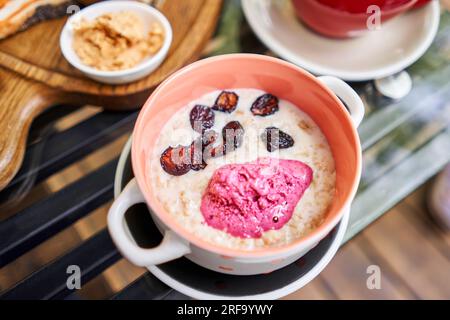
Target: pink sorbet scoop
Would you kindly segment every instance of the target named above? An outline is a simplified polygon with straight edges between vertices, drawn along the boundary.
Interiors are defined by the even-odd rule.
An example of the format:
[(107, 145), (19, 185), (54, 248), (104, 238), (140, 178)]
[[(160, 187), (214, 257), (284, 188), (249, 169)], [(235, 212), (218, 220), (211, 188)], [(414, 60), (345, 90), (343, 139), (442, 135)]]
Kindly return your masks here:
[(217, 229), (223, 230), (232, 235), (243, 238), (259, 238), (265, 230), (279, 229), (289, 221), (298, 202), (311, 183), (313, 176), (313, 171), (309, 166), (302, 162), (294, 160), (286, 160), (270, 158), (261, 158), (253, 162), (242, 164), (225, 165), (215, 171), (202, 198), (201, 211), (208, 225)]

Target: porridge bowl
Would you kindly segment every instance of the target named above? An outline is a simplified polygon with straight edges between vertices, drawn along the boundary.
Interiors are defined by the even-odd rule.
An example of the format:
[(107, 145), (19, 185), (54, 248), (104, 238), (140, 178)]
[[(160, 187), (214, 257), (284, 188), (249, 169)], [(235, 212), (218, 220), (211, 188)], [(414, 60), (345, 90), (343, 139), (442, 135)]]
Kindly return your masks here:
[[(205, 59), (194, 63), (173, 74), (156, 89), (144, 105), (134, 128), (131, 157), (135, 179), (130, 182), (113, 204), (108, 215), (108, 227), (113, 240), (123, 255), (134, 264), (147, 267), (163, 263), (184, 256), (203, 267), (219, 272), (237, 275), (246, 275), (266, 273), (282, 268), (307, 253), (336, 226), (349, 208), (357, 189), (361, 172), (361, 147), (356, 129), (363, 117), (364, 107), (358, 95), (345, 82), (333, 77), (315, 77), (297, 66), (276, 58), (250, 54), (232, 54)], [(192, 145), (210, 129), (223, 133), (227, 127), (240, 127), (245, 137), (251, 137), (251, 131), (278, 128), (275, 136), (255, 134), (254, 138), (234, 143), (231, 151), (227, 142), (223, 157), (211, 156), (200, 168), (189, 165), (171, 166), (166, 157), (174, 150), (189, 150), (176, 145)], [(124, 223), (124, 216), (127, 209), (137, 203), (146, 203), (158, 228), (164, 237), (160, 245), (154, 248), (140, 248), (132, 239)], [(286, 198), (294, 204), (286, 209), (284, 199), (279, 200), (287, 191), (282, 190), (294, 185), (299, 186)], [(207, 127), (196, 128), (192, 121), (199, 114), (206, 120)], [(274, 208), (284, 208), (277, 211), (265, 211), (261, 201), (271, 200)], [(273, 174), (261, 177), (254, 173), (272, 168), (273, 161), (277, 163)], [(225, 183), (245, 176), (251, 176), (246, 183), (231, 185)], [(258, 195), (251, 193), (261, 184), (267, 187)], [(283, 215), (266, 215), (270, 212), (283, 212)], [(321, 215), (307, 214), (320, 209)], [(271, 143), (276, 137), (277, 145)], [(233, 216), (236, 210), (242, 212)]]

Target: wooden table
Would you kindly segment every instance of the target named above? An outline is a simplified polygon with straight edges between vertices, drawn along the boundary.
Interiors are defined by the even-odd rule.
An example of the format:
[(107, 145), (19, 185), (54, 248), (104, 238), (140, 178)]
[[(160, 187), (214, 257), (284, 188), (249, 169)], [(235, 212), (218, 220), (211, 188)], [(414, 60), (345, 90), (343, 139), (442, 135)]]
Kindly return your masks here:
[[(442, 12), (439, 32), (432, 46), (422, 58), (408, 69), (414, 83), (413, 91), (402, 100), (395, 102), (379, 95), (371, 82), (355, 83), (350, 84), (362, 95), (366, 105), (366, 117), (359, 129), (363, 147), (363, 174), (361, 184), (352, 209), (346, 240), (350, 239), (440, 170), (450, 159), (450, 12)], [(23, 168), (7, 189), (0, 193), (0, 202), (5, 202), (9, 197), (14, 196), (52, 175), (130, 131), (136, 118), (136, 112), (120, 113), (100, 112), (82, 121), (77, 125), (54, 132), (51, 125), (54, 120), (76, 111), (76, 106), (48, 112), (38, 119), (31, 136)], [(67, 186), (61, 190), (26, 206), (0, 223), (0, 268), (18, 258), (23, 254), (112, 199), (113, 179), (117, 158)], [(28, 278), (1, 294), (1, 298), (73, 298), (74, 294), (66, 288), (65, 266), (75, 263), (81, 266), (83, 282), (88, 282), (121, 258), (111, 241), (106, 229), (101, 229), (98, 233), (34, 273)], [(222, 14), (222, 21), (205, 55), (212, 55), (233, 52), (251, 52), (271, 54), (257, 39), (245, 21), (237, 1), (227, 1)], [(112, 298), (167, 299), (184, 297), (147, 273)]]

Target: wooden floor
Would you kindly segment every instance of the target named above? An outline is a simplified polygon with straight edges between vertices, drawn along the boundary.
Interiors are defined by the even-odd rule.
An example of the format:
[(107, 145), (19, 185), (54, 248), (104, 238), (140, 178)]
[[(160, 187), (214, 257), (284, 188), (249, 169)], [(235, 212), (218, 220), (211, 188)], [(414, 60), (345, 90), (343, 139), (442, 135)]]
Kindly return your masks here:
[[(293, 299), (450, 299), (450, 232), (443, 231), (430, 219), (424, 201), (429, 185), (427, 183), (342, 247), (330, 264), (318, 277), (305, 287), (286, 298)], [(367, 267), (371, 265), (378, 265), (381, 271), (381, 290), (368, 290), (366, 283), (368, 276)]]
[[(305, 287), (287, 297), (287, 299), (450, 299), (450, 232), (441, 230), (429, 217), (425, 205), (425, 197), (429, 187), (429, 183), (420, 188), (406, 199), (341, 248), (330, 264), (318, 277)], [(107, 210), (110, 204), (107, 204), (15, 261), (0, 270), (0, 291), (7, 289), (40, 267), (66, 252), (105, 227)], [(43, 182), (19, 203), (11, 204), (0, 208), (0, 221), (46, 193), (56, 191), (105, 163), (116, 156), (128, 137), (125, 136)], [(88, 299), (99, 299), (108, 298), (144, 273), (144, 269), (135, 267), (126, 261), (122, 260), (80, 290), (80, 297)], [(368, 276), (367, 268), (372, 265), (378, 266), (381, 271), (381, 289), (369, 290), (366, 285)], [(70, 126), (90, 114), (97, 112), (96, 108), (87, 108), (58, 124), (61, 128)]]

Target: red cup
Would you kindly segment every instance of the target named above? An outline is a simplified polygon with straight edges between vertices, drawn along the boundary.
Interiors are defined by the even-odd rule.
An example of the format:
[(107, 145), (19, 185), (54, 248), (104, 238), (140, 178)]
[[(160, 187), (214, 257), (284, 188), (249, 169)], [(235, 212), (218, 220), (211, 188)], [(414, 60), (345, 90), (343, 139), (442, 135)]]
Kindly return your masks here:
[(414, 6), (414, 8), (418, 8), (421, 7), (431, 1), (432, 0), (418, 0)]
[(373, 23), (377, 21), (375, 16), (379, 11), (379, 22), (382, 23), (406, 11), (415, 6), (421, 6), (430, 0), (331, 0), (292, 0), (297, 16), (307, 25), (315, 31), (326, 36), (337, 38), (345, 38), (358, 36), (363, 34), (372, 27), (377, 27)]

